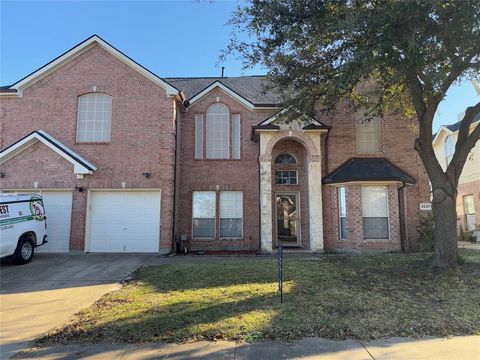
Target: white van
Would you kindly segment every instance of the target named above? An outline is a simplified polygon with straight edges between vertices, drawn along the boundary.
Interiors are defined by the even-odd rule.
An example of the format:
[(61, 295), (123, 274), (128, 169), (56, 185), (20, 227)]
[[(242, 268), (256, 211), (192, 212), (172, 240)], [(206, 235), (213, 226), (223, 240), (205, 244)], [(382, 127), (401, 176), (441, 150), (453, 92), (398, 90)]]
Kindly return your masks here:
[(47, 228), (45, 211), (41, 194), (33, 193), (26, 194), (14, 193), (8, 194), (0, 194), (0, 258), (11, 256), (14, 264), (25, 264), (31, 261), (33, 257), (35, 248), (47, 243)]

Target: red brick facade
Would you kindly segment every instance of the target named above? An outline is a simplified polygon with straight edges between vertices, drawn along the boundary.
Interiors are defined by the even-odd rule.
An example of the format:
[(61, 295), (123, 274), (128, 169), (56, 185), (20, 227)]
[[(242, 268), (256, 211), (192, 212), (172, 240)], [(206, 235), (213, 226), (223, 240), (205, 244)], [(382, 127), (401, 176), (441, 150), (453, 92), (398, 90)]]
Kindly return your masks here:
[[(72, 250), (84, 250), (86, 207), (89, 189), (121, 189), (121, 182), (126, 182), (126, 189), (161, 189), (161, 248), (170, 249), (173, 229), (173, 205), (175, 142), (175, 100), (167, 96), (164, 90), (122, 62), (99, 46), (94, 46), (24, 90), (23, 97), (0, 98), (0, 108), (1, 123), (0, 145), (2, 149), (36, 130), (44, 130), (96, 166), (98, 170), (92, 175), (87, 175), (82, 179), (77, 179), (73, 172), (73, 166), (43, 145), (32, 147), (0, 165), (0, 171), (6, 175), (0, 179), (0, 189), (33, 189), (33, 182), (38, 182), (38, 189), (72, 189), (82, 186), (88, 191), (74, 191), (72, 214), (70, 246)], [(107, 144), (76, 143), (77, 102), (80, 95), (93, 91), (94, 85), (97, 92), (107, 93), (113, 97), (111, 142)], [(143, 172), (150, 172), (151, 176), (148, 180), (143, 176)], [(27, 151), (33, 153), (33, 157), (27, 155)]]
[[(0, 188), (5, 189), (33, 189), (36, 182), (38, 189), (67, 189), (73, 192), (70, 250), (84, 250), (88, 195), (91, 190), (102, 189), (122, 190), (125, 182), (125, 189), (157, 189), (161, 191), (161, 218), (160, 252), (170, 252), (173, 241), (187, 238), (189, 250), (259, 251), (260, 247), (260, 174), (259, 165), (260, 143), (251, 139), (251, 129), (276, 112), (279, 109), (250, 109), (223, 90), (217, 88), (187, 107), (173, 97), (167, 95), (165, 90), (99, 46), (93, 46), (24, 90), (22, 97), (0, 97), (0, 148), (4, 149), (33, 131), (43, 130), (95, 165), (97, 169), (93, 174), (78, 178), (73, 172), (73, 165), (39, 142), (0, 165)], [(390, 240), (363, 240), (361, 209), (361, 184), (346, 184), (349, 239), (340, 241), (338, 233), (338, 204), (335, 186), (322, 186), (323, 208), (323, 243), (326, 251), (400, 251), (400, 232), (397, 184), (388, 184)], [(420, 160), (413, 148), (415, 133), (406, 121), (387, 115), (382, 122), (382, 152), (368, 156), (385, 157), (415, 179), (417, 184), (407, 186), (405, 191), (406, 225), (405, 250), (416, 250), (416, 227), (420, 202), (429, 202), (429, 183)], [(228, 240), (224, 239), (198, 240), (192, 239), (192, 195), (194, 191), (243, 191), (243, 239)], [(230, 114), (240, 114), (241, 132), (241, 155), (239, 160), (195, 160), (195, 114), (205, 114), (208, 106), (219, 101), (229, 108)], [(326, 133), (318, 134), (322, 148), (322, 177), (352, 157), (360, 156), (356, 150), (356, 132), (354, 114), (345, 106), (340, 106), (336, 114), (319, 115), (319, 120), (331, 127), (326, 151)], [(113, 100), (111, 141), (107, 143), (76, 143), (77, 104), (79, 95), (94, 91), (110, 94)], [(287, 139), (277, 142), (272, 150), (272, 161), (279, 153), (288, 152), (297, 157), (298, 185), (274, 185), (274, 172), (284, 166), (272, 164), (272, 192), (298, 192), (300, 196), (300, 210), (301, 248), (310, 249), (309, 219), (308, 168), (309, 155), (305, 146), (294, 140)], [(76, 187), (83, 187), (86, 191), (76, 191)], [(149, 179), (143, 173), (151, 173)]]

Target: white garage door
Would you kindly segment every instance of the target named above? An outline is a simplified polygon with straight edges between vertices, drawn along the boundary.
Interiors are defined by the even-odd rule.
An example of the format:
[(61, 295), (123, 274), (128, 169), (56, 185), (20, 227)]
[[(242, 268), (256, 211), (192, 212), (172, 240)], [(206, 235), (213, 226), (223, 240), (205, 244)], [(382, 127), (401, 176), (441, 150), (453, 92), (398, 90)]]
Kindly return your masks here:
[(47, 219), (47, 227), (48, 243), (35, 249), (38, 252), (69, 252), (70, 229), (71, 223), (72, 201), (72, 192), (68, 191), (42, 191), (42, 192)]
[(160, 227), (160, 191), (92, 191), (89, 206), (90, 213), (89, 252), (159, 252)]

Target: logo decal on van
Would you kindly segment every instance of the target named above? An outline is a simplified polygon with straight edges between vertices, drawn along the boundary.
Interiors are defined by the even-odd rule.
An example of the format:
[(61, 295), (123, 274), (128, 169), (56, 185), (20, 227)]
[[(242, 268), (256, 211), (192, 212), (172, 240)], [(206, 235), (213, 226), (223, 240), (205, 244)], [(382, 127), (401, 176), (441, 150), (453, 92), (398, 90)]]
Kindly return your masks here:
[(44, 218), (44, 211), (43, 200), (40, 198), (34, 196), (33, 198), (32, 196), (30, 203), (29, 202), (31, 214), (33, 215), (34, 219), (38, 221), (42, 221)]

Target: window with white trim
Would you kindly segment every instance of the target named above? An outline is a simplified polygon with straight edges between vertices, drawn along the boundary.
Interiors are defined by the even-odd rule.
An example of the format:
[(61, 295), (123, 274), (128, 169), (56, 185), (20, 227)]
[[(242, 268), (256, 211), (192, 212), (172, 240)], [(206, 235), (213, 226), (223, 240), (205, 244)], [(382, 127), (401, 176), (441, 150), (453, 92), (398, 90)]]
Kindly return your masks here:
[(216, 191), (195, 191), (193, 194), (193, 209), (192, 213), (193, 221), (193, 228), (192, 230), (194, 238), (215, 238), (216, 216)]
[(288, 185), (297, 185), (298, 183), (298, 175), (297, 171), (287, 170), (276, 170), (275, 173), (275, 184)]
[(220, 193), (220, 238), (243, 238), (243, 193), (240, 191), (224, 191)]
[(240, 159), (240, 143), (241, 137), (240, 118), (240, 114), (232, 114), (232, 159)]
[(360, 112), (356, 114), (356, 124), (357, 134), (356, 138), (357, 152), (362, 153), (376, 153), (381, 152), (382, 148), (381, 135), (381, 120), (379, 117), (375, 117), (369, 120), (363, 120), (363, 114)]
[(112, 97), (109, 95), (101, 93), (89, 93), (80, 96), (78, 99), (77, 122), (76, 142), (109, 142), (111, 138)]
[(386, 186), (362, 186), (361, 191), (363, 225), (363, 235), (364, 239), (389, 239), (389, 223), (388, 200), (388, 190)]
[(203, 125), (204, 119), (203, 114), (196, 114), (195, 117), (195, 159), (203, 159), (203, 148), (204, 144), (203, 139)]
[(206, 115), (200, 114), (195, 114), (195, 159), (241, 159), (241, 123), (240, 114), (230, 114), (228, 107), (221, 103), (214, 103), (208, 107)]
[(346, 211), (346, 191), (345, 187), (338, 187), (337, 190), (338, 206), (339, 228), (339, 238), (343, 240), (348, 238), (347, 216)]
[(446, 165), (448, 166), (453, 157), (455, 150), (455, 141), (453, 135), (448, 135), (445, 140), (444, 147), (446, 161)]
[(476, 221), (475, 209), (474, 202), (474, 198), (473, 194), (463, 195), (463, 203), (465, 218), (465, 227), (467, 231), (471, 231), (475, 230), (477, 226)]
[(229, 111), (226, 105), (220, 103), (216, 103), (209, 106), (206, 115), (206, 159), (228, 159), (230, 156), (229, 145), (230, 147), (230, 140)]

